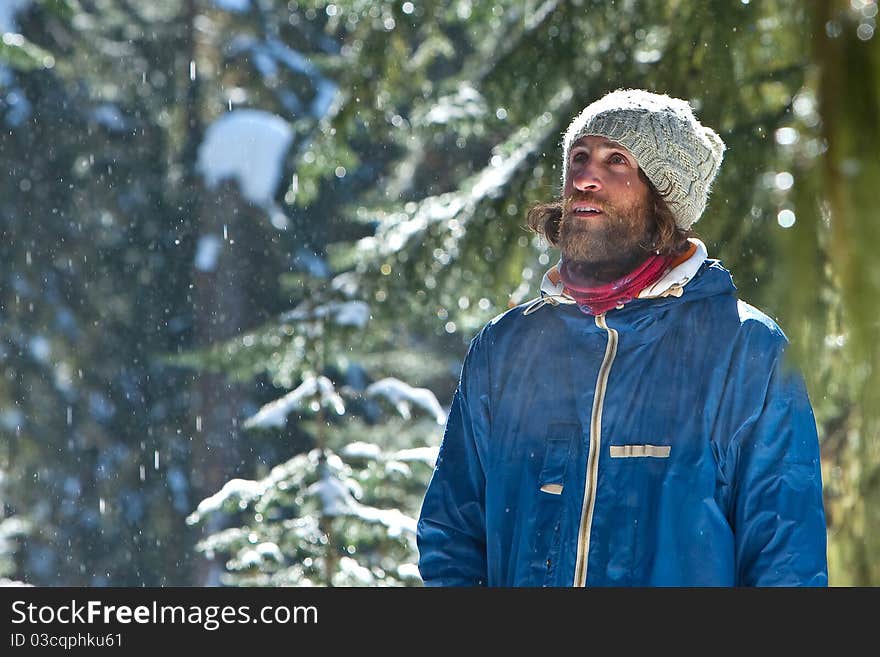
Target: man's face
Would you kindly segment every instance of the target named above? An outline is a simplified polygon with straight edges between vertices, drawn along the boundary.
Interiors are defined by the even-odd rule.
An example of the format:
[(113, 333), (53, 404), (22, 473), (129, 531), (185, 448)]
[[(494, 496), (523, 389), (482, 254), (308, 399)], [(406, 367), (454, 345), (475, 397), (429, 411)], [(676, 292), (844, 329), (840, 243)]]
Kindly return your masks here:
[(577, 140), (570, 150), (564, 192), (564, 209), (560, 227), (559, 247), (565, 260), (599, 264), (611, 264), (631, 261), (647, 255), (642, 245), (650, 245), (655, 222), (649, 211), (650, 188), (639, 176), (639, 168), (635, 157), (623, 146), (604, 137), (590, 135)]

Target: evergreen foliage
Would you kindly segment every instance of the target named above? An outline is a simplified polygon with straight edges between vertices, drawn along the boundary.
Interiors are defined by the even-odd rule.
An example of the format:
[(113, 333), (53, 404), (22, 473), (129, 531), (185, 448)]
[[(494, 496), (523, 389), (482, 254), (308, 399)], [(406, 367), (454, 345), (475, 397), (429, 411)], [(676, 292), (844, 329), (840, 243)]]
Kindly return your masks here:
[[(314, 293), (282, 318), (281, 333), (284, 337), (275, 352), (261, 358), (251, 353), (245, 360), (268, 372), (276, 383), (294, 390), (267, 404), (243, 424), (246, 430), (276, 432), (287, 428), (289, 420), (309, 449), (272, 468), (268, 475), (257, 481), (232, 479), (220, 491), (203, 501), (186, 522), (195, 524), (219, 511), (245, 524), (224, 529), (204, 538), (196, 547), (212, 559), (216, 553), (227, 554), (225, 583), (243, 585), (395, 585), (420, 583), (416, 566), (415, 518), (435, 460), (445, 413), (434, 395), (426, 389), (415, 389), (396, 378), (385, 378), (368, 384), (366, 371), (358, 364), (359, 348), (356, 334), (368, 327), (370, 308), (364, 301), (350, 298), (345, 274), (327, 283), (304, 276), (299, 280)], [(382, 402), (408, 421), (415, 406), (433, 417), (433, 428), (422, 423), (413, 432), (396, 420), (383, 420)]]

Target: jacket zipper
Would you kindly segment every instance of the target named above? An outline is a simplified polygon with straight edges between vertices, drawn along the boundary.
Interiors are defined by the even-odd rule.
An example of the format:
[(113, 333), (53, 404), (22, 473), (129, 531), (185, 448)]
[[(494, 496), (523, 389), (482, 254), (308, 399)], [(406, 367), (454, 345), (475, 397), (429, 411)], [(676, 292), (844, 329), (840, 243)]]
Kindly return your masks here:
[(616, 355), (618, 339), (618, 332), (607, 325), (604, 313), (595, 316), (595, 324), (608, 332), (608, 340), (605, 355), (598, 374), (591, 415), (589, 447), (583, 504), (579, 532), (577, 555), (573, 587), (582, 587), (586, 586), (588, 558), (591, 530), (596, 494), (599, 457), (601, 445), (601, 425), (605, 394), (611, 367)]

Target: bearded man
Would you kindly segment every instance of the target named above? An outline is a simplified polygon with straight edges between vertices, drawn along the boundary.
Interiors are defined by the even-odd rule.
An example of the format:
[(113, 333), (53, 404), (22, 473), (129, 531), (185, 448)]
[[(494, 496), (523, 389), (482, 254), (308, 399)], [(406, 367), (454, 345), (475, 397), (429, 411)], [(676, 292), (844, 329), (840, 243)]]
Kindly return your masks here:
[(529, 226), (561, 250), (560, 262), (543, 277), (541, 297), (492, 319), (471, 342), (418, 523), (419, 568), (425, 584), (445, 586), (827, 586), (826, 537), (818, 440), (814, 417), (802, 377), (786, 359), (787, 338), (771, 318), (737, 298), (730, 274), (690, 229), (703, 212), (726, 147), (717, 133), (699, 123), (688, 102), (640, 90), (617, 90), (587, 106), (572, 122), (563, 137), (563, 193), (560, 201), (538, 205), (529, 212)]

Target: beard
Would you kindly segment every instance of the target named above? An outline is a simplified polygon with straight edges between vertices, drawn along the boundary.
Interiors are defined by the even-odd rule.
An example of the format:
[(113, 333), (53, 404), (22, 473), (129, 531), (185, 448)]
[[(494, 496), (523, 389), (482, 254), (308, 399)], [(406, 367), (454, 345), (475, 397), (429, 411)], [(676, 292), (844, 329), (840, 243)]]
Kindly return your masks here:
[[(558, 246), (565, 261), (578, 263), (582, 270), (598, 280), (609, 281), (625, 275), (648, 257), (655, 237), (655, 222), (649, 215), (649, 199), (645, 197), (624, 205), (613, 205), (608, 202), (598, 202), (590, 193), (574, 195), (565, 201), (560, 222)], [(594, 202), (603, 213), (600, 218), (579, 217), (570, 211), (573, 200), (585, 200)]]

